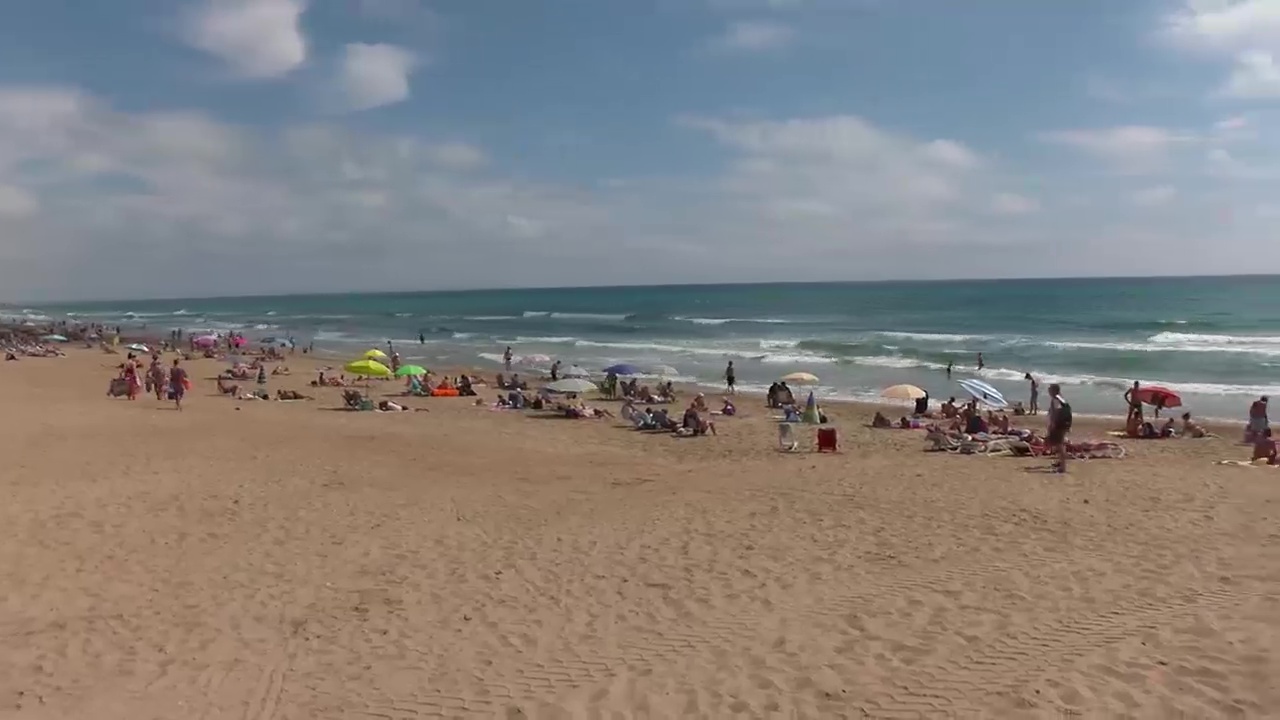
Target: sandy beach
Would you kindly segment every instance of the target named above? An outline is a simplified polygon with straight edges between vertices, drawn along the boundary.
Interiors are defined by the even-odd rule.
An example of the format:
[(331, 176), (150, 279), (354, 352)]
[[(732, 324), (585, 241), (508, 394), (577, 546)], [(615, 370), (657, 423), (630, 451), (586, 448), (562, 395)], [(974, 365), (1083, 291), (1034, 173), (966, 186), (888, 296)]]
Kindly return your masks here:
[[(318, 394), (314, 402), (236, 402), (216, 394), (212, 359), (187, 363), (195, 384), (183, 413), (146, 395), (133, 403), (103, 395), (117, 357), (76, 349), (67, 357), (1, 363), (0, 582), (0, 717), (53, 719), (580, 718), (1272, 717), (1280, 712), (1280, 470), (1215, 466), (1214, 460), (1249, 457), (1237, 438), (1126, 442), (1126, 459), (1077, 462), (1066, 476), (1046, 474), (1043, 460), (924, 453), (921, 432), (868, 429), (868, 406), (829, 406), (842, 440), (840, 454), (778, 453), (776, 425), (760, 402), (743, 401), (743, 416), (719, 421), (719, 436), (681, 439), (637, 433), (609, 421), (571, 421), (475, 407), (469, 399), (409, 399), (415, 413), (342, 412), (339, 390), (306, 388), (312, 366), (291, 357), (294, 374), (268, 385)], [(1073, 435), (1103, 437), (1105, 426), (1082, 421)]]

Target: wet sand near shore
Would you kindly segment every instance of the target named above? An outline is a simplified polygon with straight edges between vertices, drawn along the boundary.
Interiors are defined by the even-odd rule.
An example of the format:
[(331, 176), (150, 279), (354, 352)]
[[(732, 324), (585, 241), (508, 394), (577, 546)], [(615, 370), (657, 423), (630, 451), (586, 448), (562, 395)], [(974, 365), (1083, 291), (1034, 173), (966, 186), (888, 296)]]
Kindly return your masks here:
[[(313, 389), (314, 360), (291, 356), (292, 375), (267, 384), (317, 395), (312, 402), (238, 402), (219, 396), (211, 379), (222, 366), (209, 359), (186, 364), (195, 383), (183, 413), (147, 395), (133, 402), (103, 396), (119, 357), (72, 349), (68, 357), (0, 364), (0, 397), (4, 398), (0, 492), (0, 718), (158, 718), (1031, 717), (1270, 717), (1280, 706), (1280, 470), (1215, 466), (1215, 459), (1248, 459), (1235, 438), (1126, 442), (1126, 459), (1076, 462), (1066, 476), (1044, 473), (1044, 460), (924, 453), (922, 432), (868, 429), (869, 406), (827, 405), (841, 439), (840, 454), (779, 453), (775, 423), (757, 399), (740, 401), (741, 417), (718, 419), (718, 437), (680, 438), (639, 433), (612, 423), (479, 408), (468, 398), (405, 398), (416, 413), (343, 412), (339, 389)], [(1082, 420), (1074, 436), (1102, 438), (1109, 423)], [(375, 394), (398, 392), (399, 384), (374, 382)]]

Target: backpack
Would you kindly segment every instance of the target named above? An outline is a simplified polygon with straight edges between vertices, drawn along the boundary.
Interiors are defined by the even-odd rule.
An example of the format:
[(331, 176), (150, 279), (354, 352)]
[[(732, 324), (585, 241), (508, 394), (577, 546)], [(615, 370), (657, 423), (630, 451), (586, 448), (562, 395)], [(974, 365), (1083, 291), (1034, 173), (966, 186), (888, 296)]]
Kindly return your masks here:
[(1072, 424), (1072, 412), (1071, 405), (1064, 399), (1059, 397), (1059, 407), (1057, 417), (1057, 426), (1061, 428), (1065, 431), (1070, 429)]

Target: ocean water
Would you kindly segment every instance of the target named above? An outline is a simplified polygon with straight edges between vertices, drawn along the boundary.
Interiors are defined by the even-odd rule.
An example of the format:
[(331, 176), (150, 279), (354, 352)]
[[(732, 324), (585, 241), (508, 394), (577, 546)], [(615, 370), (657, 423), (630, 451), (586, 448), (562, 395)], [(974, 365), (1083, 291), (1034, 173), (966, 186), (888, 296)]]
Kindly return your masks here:
[[(243, 331), (250, 336), (294, 337), (338, 357), (391, 340), (403, 356), (425, 365), (471, 364), (498, 371), (504, 346), (512, 345), (516, 354), (544, 354), (594, 370), (615, 362), (672, 365), (684, 379), (717, 385), (728, 359), (736, 363), (740, 386), (761, 389), (785, 373), (803, 369), (819, 376), (821, 396), (871, 400), (885, 386), (906, 381), (927, 388), (936, 399), (961, 393), (943, 372), (948, 362), (955, 362), (954, 379), (979, 376), (1017, 400), (1027, 396), (1024, 372), (1061, 384), (1078, 412), (1112, 414), (1123, 410), (1119, 396), (1132, 380), (1162, 384), (1182, 393), (1187, 408), (1204, 417), (1242, 417), (1250, 397), (1280, 393), (1280, 277), (1218, 278), (1095, 279), (683, 286), (295, 296), (90, 303), (7, 310), (10, 315), (78, 319), (157, 330)], [(987, 366), (978, 372), (974, 359), (982, 351)]]

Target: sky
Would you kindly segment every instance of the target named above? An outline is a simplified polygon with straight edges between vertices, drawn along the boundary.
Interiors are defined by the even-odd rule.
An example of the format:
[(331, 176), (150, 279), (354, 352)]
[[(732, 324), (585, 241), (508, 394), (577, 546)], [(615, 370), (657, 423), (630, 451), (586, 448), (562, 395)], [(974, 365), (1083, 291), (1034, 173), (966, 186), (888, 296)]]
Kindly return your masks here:
[(1054, 0), (962, 3), (949, 0), (365, 0), (8, 0), (0, 5), (0, 299), (16, 301), (574, 285), (1280, 272), (1275, 229), (1280, 202), (1280, 0)]

